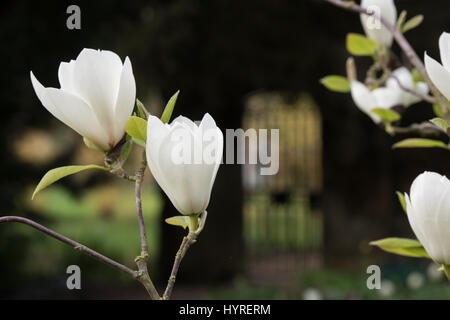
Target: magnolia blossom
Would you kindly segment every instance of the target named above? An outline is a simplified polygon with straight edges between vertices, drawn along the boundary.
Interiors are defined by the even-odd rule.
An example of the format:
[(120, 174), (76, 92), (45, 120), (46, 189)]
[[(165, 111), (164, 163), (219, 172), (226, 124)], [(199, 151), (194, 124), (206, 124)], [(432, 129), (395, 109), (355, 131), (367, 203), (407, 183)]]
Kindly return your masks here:
[[(354, 80), (351, 84), (351, 95), (357, 107), (371, 117), (375, 122), (379, 122), (381, 119), (370, 111), (377, 108), (389, 109), (397, 105), (402, 105), (407, 107), (422, 100), (418, 97), (410, 93), (403, 89), (404, 88), (415, 90), (424, 94), (428, 92), (428, 86), (423, 82), (414, 83), (414, 82), (411, 72), (404, 66), (393, 71), (390, 77), (387, 79), (385, 87), (381, 87), (371, 91), (362, 83)], [(398, 84), (401, 83), (402, 87)]]
[(127, 56), (123, 64), (118, 55), (113, 52), (104, 50), (83, 49), (75, 60), (60, 63), (58, 74), (61, 89), (43, 86), (35, 77), (31, 71), (30, 74), (33, 87), (39, 99), (45, 108), (55, 117), (87, 139), (101, 150), (108, 151), (118, 143), (124, 135), (126, 123), (133, 110), (136, 93), (135, 81), (130, 60)]
[(442, 94), (448, 99), (450, 99), (450, 34), (445, 32), (440, 36), (439, 43), (440, 53), (442, 64), (430, 57), (425, 53), (425, 67), (427, 72), (433, 83)]
[(184, 215), (199, 214), (205, 211), (209, 203), (212, 188), (222, 158), (223, 148), (223, 135), (212, 117), (207, 112), (199, 125), (187, 118), (182, 116), (177, 117), (171, 124), (163, 124), (159, 118), (150, 115), (148, 120), (146, 153), (149, 167), (155, 179), (179, 212)]
[(449, 230), (450, 222), (450, 182), (445, 176), (432, 172), (424, 172), (417, 177), (412, 184), (409, 197), (405, 192), (405, 197), (409, 222), (416, 236), (432, 259), (437, 263), (450, 265), (450, 234)]
[(397, 18), (397, 11), (393, 0), (361, 0), (361, 7), (368, 9), (375, 14), (370, 16), (365, 14), (360, 15), (363, 28), (367, 36), (375, 42), (379, 46), (384, 46), (389, 47), (392, 45), (393, 37), (392, 33), (382, 24), (379, 18), (382, 15), (390, 24), (395, 25)]

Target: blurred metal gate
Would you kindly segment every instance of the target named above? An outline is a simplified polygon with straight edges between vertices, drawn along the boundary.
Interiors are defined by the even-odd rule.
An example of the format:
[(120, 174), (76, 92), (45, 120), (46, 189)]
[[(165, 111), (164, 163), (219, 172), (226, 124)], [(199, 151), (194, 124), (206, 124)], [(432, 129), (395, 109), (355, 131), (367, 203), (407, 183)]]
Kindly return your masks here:
[(316, 203), (322, 190), (322, 139), (321, 116), (318, 108), (308, 94), (301, 94), (294, 97), (277, 93), (255, 93), (247, 99), (243, 122), (244, 130), (251, 128), (279, 129), (279, 173), (272, 176), (260, 176), (260, 165), (251, 165), (247, 164), (243, 166), (244, 205), (244, 237), (249, 259), (252, 265), (249, 269), (257, 278), (259, 272), (266, 275), (272, 273), (285, 273), (285, 281), (289, 282), (291, 277), (286, 274), (308, 266), (317, 266), (321, 261), (320, 251), (323, 241), (323, 218), (322, 213)]

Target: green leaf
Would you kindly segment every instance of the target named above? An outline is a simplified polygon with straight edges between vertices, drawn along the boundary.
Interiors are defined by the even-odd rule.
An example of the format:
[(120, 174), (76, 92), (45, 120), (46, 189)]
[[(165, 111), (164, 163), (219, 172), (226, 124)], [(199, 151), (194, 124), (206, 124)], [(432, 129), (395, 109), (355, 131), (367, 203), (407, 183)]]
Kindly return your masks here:
[(172, 217), (165, 219), (165, 222), (171, 225), (178, 226), (179, 226), (185, 229), (189, 226), (190, 222), (190, 217), (188, 216), (176, 216)]
[(108, 171), (108, 168), (96, 165), (76, 165), (72, 166), (66, 166), (53, 169), (47, 172), (40, 181), (33, 193), (32, 198), (33, 200), (37, 193), (44, 189), (50, 185), (64, 177), (86, 170), (91, 169), (98, 169)]
[(161, 117), (161, 121), (164, 123), (168, 123), (169, 122), (172, 115), (172, 113), (180, 91), (178, 90), (169, 100), (163, 112)]
[(442, 268), (448, 280), (450, 281), (450, 266), (448, 265), (442, 265)]
[(448, 149), (447, 145), (441, 141), (437, 140), (426, 139), (420, 138), (409, 138), (411, 139), (406, 139), (396, 143), (391, 147), (394, 148), (432, 148), (434, 147)]
[(405, 33), (408, 31), (417, 27), (423, 22), (424, 16), (422, 15), (416, 15), (405, 23), (402, 28), (402, 32)]
[(349, 82), (347, 78), (342, 76), (336, 75), (331, 75), (325, 77), (320, 80), (320, 83), (326, 87), (328, 89), (332, 91), (346, 93), (351, 91), (350, 83)]
[(122, 148), (120, 159), (122, 165), (126, 162), (128, 158), (132, 148), (132, 139), (128, 134), (127, 136), (127, 140)]
[(397, 30), (401, 30), (404, 23), (406, 19), (407, 13), (407, 11), (403, 10), (400, 14), (398, 19), (397, 20), (396, 26)]
[(446, 120), (445, 120), (441, 118), (435, 118), (429, 121), (431, 122), (437, 126), (441, 129), (446, 133), (449, 126)]
[(444, 117), (444, 111), (443, 113), (442, 109), (439, 104), (434, 104), (432, 105), (433, 111), (434, 112), (436, 116), (441, 118)]
[(136, 99), (137, 111), (137, 113), (138, 117), (139, 117), (146, 120), (148, 116), (149, 113), (148, 112), (143, 104), (140, 100)]
[(132, 138), (144, 141), (146, 141), (147, 129), (147, 121), (143, 119), (136, 116), (131, 116), (128, 120), (126, 124), (126, 131)]
[(90, 140), (85, 137), (83, 137), (83, 141), (86, 146), (90, 149), (100, 153), (103, 154), (105, 154), (105, 152), (99, 148), (93, 143)]
[(401, 192), (397, 191), (396, 192), (397, 196), (400, 203), (405, 213), (407, 213), (407, 209), (406, 202), (404, 196)]
[(376, 45), (374, 41), (362, 35), (353, 33), (348, 33), (346, 41), (347, 50), (352, 54), (356, 56), (370, 56), (376, 53)]
[(369, 242), (371, 246), (376, 246), (385, 251), (388, 252), (404, 256), (415, 257), (419, 257), (430, 258), (426, 251), (418, 240), (402, 238), (386, 238), (376, 241)]
[(132, 141), (140, 146), (145, 148), (146, 146), (146, 142), (142, 140), (134, 138), (132, 138)]
[(413, 81), (415, 84), (419, 82), (424, 82), (424, 80), (422, 76), (418, 70), (414, 68), (411, 72), (412, 78), (413, 76)]
[(401, 115), (393, 110), (380, 108), (375, 108), (371, 110), (372, 113), (379, 116), (383, 121), (389, 123), (397, 121), (401, 118)]

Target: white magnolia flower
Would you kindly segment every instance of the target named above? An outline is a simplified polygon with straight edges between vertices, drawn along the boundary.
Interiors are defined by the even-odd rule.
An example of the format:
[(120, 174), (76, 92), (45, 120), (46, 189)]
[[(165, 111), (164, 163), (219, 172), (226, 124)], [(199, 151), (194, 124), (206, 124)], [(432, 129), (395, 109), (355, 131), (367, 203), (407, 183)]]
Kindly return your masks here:
[(356, 105), (376, 122), (380, 121), (379, 117), (371, 112), (374, 108), (388, 109), (398, 105), (402, 105), (407, 107), (422, 100), (418, 97), (408, 92), (401, 88), (398, 82), (405, 88), (412, 89), (424, 94), (428, 93), (428, 86), (423, 82), (414, 83), (414, 82), (411, 72), (404, 66), (393, 71), (390, 77), (387, 79), (385, 87), (381, 87), (371, 91), (362, 83), (354, 80), (351, 84), (351, 95)]
[(433, 83), (442, 94), (448, 99), (450, 99), (450, 34), (445, 32), (440, 36), (439, 43), (440, 53), (442, 65), (432, 58), (425, 53), (425, 67), (427, 72)]
[(363, 14), (360, 15), (363, 28), (367, 36), (375, 42), (379, 46), (384, 46), (389, 47), (392, 45), (393, 37), (392, 33), (382, 24), (378, 17), (382, 16), (387, 19), (388, 22), (395, 26), (397, 18), (397, 11), (393, 0), (361, 0), (361, 7), (368, 9), (374, 13), (374, 15), (370, 16)]
[(398, 90), (393, 88), (383, 87), (371, 91), (362, 83), (358, 81), (353, 81), (351, 84), (351, 94), (354, 101), (358, 108), (372, 118), (373, 122), (380, 122), (381, 119), (378, 116), (371, 112), (372, 109), (379, 108), (388, 109), (398, 104), (399, 99), (399, 95)]
[(424, 172), (415, 179), (411, 186), (410, 195), (405, 194), (405, 198), (407, 206), (407, 213), (410, 224), (416, 236), (432, 259), (437, 263), (450, 265), (450, 234), (449, 230), (450, 224), (450, 182), (445, 176), (432, 172)]
[(45, 108), (58, 119), (94, 144), (103, 151), (108, 151), (118, 143), (124, 135), (126, 123), (133, 110), (136, 93), (136, 86), (131, 64), (128, 56), (123, 64), (119, 56), (113, 52), (104, 50), (83, 49), (75, 60), (68, 62), (61, 62), (58, 72), (58, 76), (61, 88), (45, 88), (35, 77), (31, 71), (30, 74), (33, 87), (39, 99)]
[(223, 133), (217, 126), (213, 118), (207, 112), (199, 125), (187, 118), (182, 116), (177, 117), (171, 124), (163, 124), (159, 118), (150, 115), (148, 120), (146, 153), (149, 167), (155, 179), (179, 212), (184, 215), (199, 214), (205, 211), (209, 203), (212, 187), (222, 158), (223, 148)]
[(406, 107), (408, 107), (413, 104), (420, 102), (422, 99), (419, 97), (402, 89), (398, 82), (400, 82), (403, 88), (414, 90), (420, 93), (424, 94), (428, 93), (429, 89), (426, 83), (421, 81), (415, 83), (411, 72), (405, 67), (401, 67), (393, 71), (391, 75), (386, 82), (386, 87), (392, 88), (397, 90), (399, 94), (397, 104), (400, 104)]

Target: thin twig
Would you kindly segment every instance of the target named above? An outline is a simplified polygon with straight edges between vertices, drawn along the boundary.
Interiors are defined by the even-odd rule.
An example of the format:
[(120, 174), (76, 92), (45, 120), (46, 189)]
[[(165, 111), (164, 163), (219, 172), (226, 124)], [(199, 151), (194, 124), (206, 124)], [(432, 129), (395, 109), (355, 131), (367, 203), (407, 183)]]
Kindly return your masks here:
[(441, 135), (442, 135), (443, 131), (436, 126), (429, 122), (422, 122), (424, 123), (417, 124), (413, 124), (407, 127), (401, 127), (393, 126), (392, 129), (393, 133), (398, 134), (411, 134), (418, 135), (422, 137), (437, 137)]
[(163, 299), (166, 300), (170, 299), (171, 294), (176, 280), (176, 278), (181, 262), (191, 245), (195, 243), (198, 233), (190, 231), (188, 236), (184, 237), (179, 249), (175, 257), (174, 263), (171, 272), (166, 289), (163, 295)]
[(100, 261), (113, 267), (130, 275), (134, 278), (138, 278), (138, 273), (135, 271), (95, 251), (71, 239), (66, 237), (31, 220), (23, 217), (15, 216), (4, 216), (0, 218), (0, 224), (10, 222), (22, 223), (38, 230), (62, 242), (67, 244), (84, 253)]
[(143, 215), (141, 195), (141, 188), (144, 175), (147, 164), (145, 151), (144, 149), (142, 157), (141, 166), (136, 173), (135, 178), (135, 190), (136, 206), (136, 210), (140, 233), (141, 249), (141, 253), (135, 260), (139, 270), (138, 273), (139, 273), (138, 280), (143, 284), (150, 296), (154, 300), (159, 300), (160, 298), (159, 294), (156, 289), (149, 275), (147, 263), (149, 256), (148, 248), (146, 231), (145, 226)]
[[(449, 109), (446, 100), (439, 91), (433, 83), (429, 77), (423, 64), (421, 60), (402, 33), (397, 30), (386, 18), (380, 15), (379, 17), (380, 21), (392, 34), (397, 43), (403, 51), (412, 64), (416, 68), (428, 85), (431, 91), (436, 98), (436, 101), (446, 113)], [(365, 14), (370, 16), (374, 14), (374, 13), (358, 5), (352, 1), (334, 0), (324, 0), (334, 5), (344, 9), (359, 13)]]
[(391, 75), (391, 77), (395, 79), (399, 86), (402, 90), (407, 92), (419, 98), (432, 104), (434, 104), (436, 101), (437, 100), (433, 97), (413, 89), (405, 87), (395, 75)]

